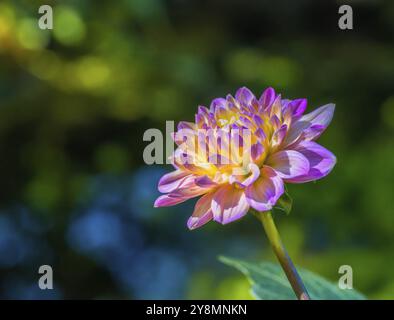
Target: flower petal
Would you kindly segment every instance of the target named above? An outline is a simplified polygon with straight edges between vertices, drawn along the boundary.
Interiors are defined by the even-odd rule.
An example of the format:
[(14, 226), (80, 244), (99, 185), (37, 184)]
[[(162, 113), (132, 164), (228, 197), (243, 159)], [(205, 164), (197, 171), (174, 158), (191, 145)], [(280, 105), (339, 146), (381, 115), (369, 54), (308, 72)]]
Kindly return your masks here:
[(303, 141), (296, 146), (295, 149), (306, 157), (309, 162), (310, 169), (307, 174), (290, 179), (286, 179), (286, 182), (296, 183), (300, 183), (317, 180), (324, 177), (332, 170), (336, 163), (336, 159), (335, 155), (328, 150), (323, 147), (315, 142), (311, 141)]
[(320, 107), (313, 111), (301, 117), (300, 120), (301, 121), (309, 122), (312, 125), (320, 125), (326, 127), (329, 125), (332, 119), (334, 112), (335, 108), (335, 104), (331, 103)]
[(213, 214), (211, 208), (212, 199), (215, 193), (216, 192), (212, 192), (207, 194), (202, 197), (196, 202), (192, 216), (188, 219), (187, 225), (190, 230), (196, 229), (196, 228), (200, 227), (208, 222), (213, 219)]
[(206, 175), (198, 177), (197, 176), (194, 181), (196, 185), (204, 188), (210, 188), (216, 186), (217, 184), (211, 179)]
[(195, 130), (196, 128), (195, 124), (191, 122), (184, 121), (180, 121), (177, 126), (177, 129), (180, 130), (184, 129)]
[(267, 137), (263, 129), (262, 128), (258, 128), (254, 133), (260, 140), (260, 141), (264, 141), (266, 138)]
[(154, 206), (155, 207), (172, 206), (183, 202), (195, 197), (199, 196), (208, 192), (212, 189), (210, 188), (203, 188), (194, 184), (194, 183), (189, 186), (184, 186), (181, 188), (177, 189), (170, 193), (163, 195), (156, 199)]
[(236, 100), (240, 102), (241, 104), (246, 106), (250, 105), (253, 99), (255, 99), (255, 97), (253, 93), (247, 88), (245, 87), (240, 87), (242, 88), (238, 89), (235, 95)]
[(264, 153), (264, 147), (261, 142), (257, 142), (257, 143), (252, 145), (251, 150), (251, 152), (252, 160), (255, 161)]
[(282, 180), (276, 172), (270, 167), (264, 166), (261, 170), (260, 177), (251, 185), (247, 187), (245, 193), (247, 202), (255, 209), (259, 211), (266, 211), (271, 210), (277, 201), (284, 192), (284, 184)]
[(312, 140), (317, 139), (320, 135), (328, 126), (332, 119), (335, 108), (335, 104), (327, 104), (315, 110), (310, 113), (303, 116), (292, 124), (288, 132), (287, 136), (285, 140), (285, 144), (289, 145), (293, 143), (302, 135), (304, 140)]
[(183, 202), (189, 199), (190, 198), (181, 197), (177, 197), (170, 194), (165, 194), (167, 195), (163, 195), (157, 198), (154, 204), (155, 209), (156, 208), (159, 207), (163, 207), (172, 206)]
[(282, 110), (281, 95), (278, 95), (275, 99), (270, 108), (270, 113), (271, 117), (275, 115), (278, 119), (281, 119), (282, 117)]
[(309, 171), (310, 167), (308, 159), (301, 153), (297, 151), (291, 150), (283, 150), (285, 151), (280, 151), (270, 156), (267, 161), (267, 165), (273, 168), (277, 172), (280, 177), (285, 179), (297, 177), (307, 174)]
[(255, 127), (255, 124), (250, 120), (246, 117), (244, 116), (240, 116), (238, 121), (239, 121), (240, 124), (244, 127), (250, 129)]
[(238, 188), (232, 185), (225, 185), (218, 190), (214, 195), (212, 202), (213, 219), (219, 223), (226, 224), (238, 219), (245, 215), (249, 209), (249, 205), (246, 200), (244, 190)]
[(184, 151), (179, 148), (175, 150), (173, 155), (170, 159), (175, 167), (181, 170), (198, 175), (204, 175), (208, 171), (213, 169), (214, 165), (208, 162), (201, 162), (195, 161), (199, 156), (191, 152), (187, 153), (183, 152)]
[(211, 103), (210, 107), (210, 111), (214, 113), (219, 112), (216, 110), (220, 109), (225, 110), (227, 109), (227, 103), (226, 99), (222, 98), (215, 98)]
[[(239, 187), (244, 188), (255, 182), (260, 175), (260, 171), (259, 167), (255, 164), (251, 162), (248, 166), (248, 172), (245, 172), (247, 173), (241, 171), (243, 170), (238, 169), (233, 169), (233, 173), (229, 178), (229, 183), (231, 184), (236, 183)], [(236, 171), (240, 170), (241, 172)]]
[(272, 146), (273, 148), (281, 145), (286, 135), (287, 131), (287, 125), (285, 124), (283, 124), (280, 128), (275, 131), (273, 135), (271, 140)]
[(296, 142), (304, 138), (304, 130), (306, 130), (310, 125), (310, 124), (306, 122), (302, 122), (298, 120), (298, 121), (295, 122), (291, 124), (286, 136), (283, 142), (284, 146), (288, 146), (292, 145)]
[(269, 87), (264, 91), (259, 100), (259, 102), (262, 108), (265, 109), (270, 106), (273, 102), (275, 100), (276, 96), (275, 92), (273, 88)]
[(209, 110), (204, 106), (198, 106), (198, 114), (200, 114), (205, 117), (208, 117), (209, 115)]
[(289, 103), (288, 108), (290, 108), (292, 112), (292, 116), (295, 117), (299, 117), (303, 114), (306, 109), (307, 105), (307, 99), (295, 99)]
[(194, 177), (188, 172), (181, 170), (178, 170), (171, 172), (164, 175), (159, 181), (158, 186), (158, 190), (162, 193), (168, 193), (173, 191), (185, 184), (194, 180)]

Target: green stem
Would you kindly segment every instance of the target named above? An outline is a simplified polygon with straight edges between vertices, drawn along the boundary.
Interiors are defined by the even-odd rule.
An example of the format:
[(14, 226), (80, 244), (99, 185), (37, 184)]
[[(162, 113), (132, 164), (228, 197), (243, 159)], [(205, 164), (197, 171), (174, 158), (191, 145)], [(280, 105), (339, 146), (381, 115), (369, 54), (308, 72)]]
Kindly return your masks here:
[(254, 211), (255, 216), (261, 221), (274, 252), (278, 259), (293, 289), (296, 295), (299, 300), (310, 300), (310, 297), (298, 273), (281, 240), (280, 236), (276, 227), (270, 211), (264, 212), (260, 212)]

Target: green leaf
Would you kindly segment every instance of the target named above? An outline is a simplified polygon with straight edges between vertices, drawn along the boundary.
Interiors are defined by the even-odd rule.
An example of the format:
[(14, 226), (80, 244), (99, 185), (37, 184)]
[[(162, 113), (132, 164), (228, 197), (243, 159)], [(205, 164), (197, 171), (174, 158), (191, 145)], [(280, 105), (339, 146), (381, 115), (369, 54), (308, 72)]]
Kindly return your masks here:
[[(279, 265), (270, 262), (252, 263), (227, 257), (220, 256), (219, 260), (228, 265), (234, 267), (243, 273), (248, 278), (252, 285), (252, 293), (258, 300), (295, 300), (296, 297), (283, 271)], [(336, 284), (332, 283), (317, 275), (305, 269), (298, 269), (301, 277), (310, 295), (313, 300), (362, 300), (366, 299), (362, 294), (353, 289), (340, 289)]]
[(274, 207), (274, 209), (277, 209), (283, 211), (288, 215), (290, 214), (292, 207), (293, 200), (292, 199), (286, 190), (281, 197), (279, 199)]

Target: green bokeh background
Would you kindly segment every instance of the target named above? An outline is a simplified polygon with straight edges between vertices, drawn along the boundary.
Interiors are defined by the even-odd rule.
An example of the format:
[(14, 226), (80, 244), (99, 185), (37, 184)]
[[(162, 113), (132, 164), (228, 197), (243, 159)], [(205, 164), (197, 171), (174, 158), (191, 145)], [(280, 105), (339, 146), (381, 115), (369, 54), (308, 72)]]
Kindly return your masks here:
[[(147, 0), (93, 1), (44, 1), (54, 8), (54, 29), (42, 31), (37, 27), (39, 1), (1, 1), (0, 8), (0, 257), (0, 297), (8, 298), (251, 298), (247, 280), (216, 260), (216, 255), (223, 254), (255, 260), (274, 260), (262, 230), (252, 216), (224, 227), (214, 223), (193, 232), (187, 231), (185, 224), (194, 203), (166, 209), (152, 209), (158, 177), (171, 167), (144, 165), (142, 157), (144, 131), (149, 128), (165, 129), (165, 120), (192, 120), (198, 104), (208, 105), (213, 98), (227, 95), (245, 84), (258, 95), (269, 85), (288, 98), (308, 97), (309, 111), (330, 101), (337, 105), (334, 120), (319, 142), (334, 152), (338, 160), (336, 167), (328, 177), (315, 183), (288, 186), (295, 203), (291, 216), (277, 215), (278, 226), (294, 262), (337, 282), (339, 265), (349, 265), (353, 267), (354, 287), (372, 299), (394, 299), (394, 214), (393, 210), (394, 156), (394, 1), (345, 1), (354, 8), (354, 30), (343, 31), (337, 27), (339, 1), (218, 1)], [(98, 207), (106, 209), (105, 219), (120, 221), (126, 238), (116, 242), (120, 226), (101, 228), (88, 221), (80, 229), (72, 227), (75, 220)], [(50, 264), (54, 269), (55, 290), (50, 293), (37, 290), (38, 265)], [(108, 190), (97, 194), (91, 183), (103, 178)], [(127, 237), (142, 234), (141, 246), (128, 255), (136, 242)], [(142, 278), (146, 285), (137, 281), (144, 269), (149, 270)], [(90, 240), (95, 251), (84, 247)], [(79, 234), (92, 235), (77, 241)], [(116, 269), (110, 262), (117, 260)]]

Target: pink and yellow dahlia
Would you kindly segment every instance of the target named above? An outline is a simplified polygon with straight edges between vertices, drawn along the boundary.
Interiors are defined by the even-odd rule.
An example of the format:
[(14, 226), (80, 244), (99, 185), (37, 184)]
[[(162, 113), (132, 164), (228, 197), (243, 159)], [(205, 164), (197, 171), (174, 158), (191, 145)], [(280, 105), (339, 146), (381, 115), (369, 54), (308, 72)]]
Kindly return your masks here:
[(269, 211), (283, 194), (285, 183), (301, 183), (317, 180), (327, 175), (335, 165), (337, 159), (331, 152), (315, 142), (320, 135), (328, 126), (333, 116), (335, 104), (327, 104), (308, 114), (304, 114), (307, 104), (307, 99), (287, 100), (276, 94), (273, 88), (266, 89), (258, 100), (249, 89), (242, 87), (236, 93), (235, 98), (229, 94), (226, 98), (213, 99), (209, 109), (203, 106), (199, 106), (195, 122), (180, 122), (174, 137), (177, 147), (171, 160), (176, 170), (163, 176), (159, 182), (159, 191), (166, 194), (155, 200), (155, 207), (174, 205), (198, 196), (202, 196), (196, 203), (194, 211), (187, 224), (190, 229), (195, 229), (212, 220), (225, 224), (241, 218), (252, 208), (258, 211)]

